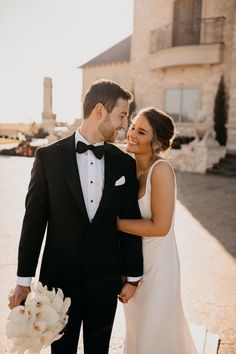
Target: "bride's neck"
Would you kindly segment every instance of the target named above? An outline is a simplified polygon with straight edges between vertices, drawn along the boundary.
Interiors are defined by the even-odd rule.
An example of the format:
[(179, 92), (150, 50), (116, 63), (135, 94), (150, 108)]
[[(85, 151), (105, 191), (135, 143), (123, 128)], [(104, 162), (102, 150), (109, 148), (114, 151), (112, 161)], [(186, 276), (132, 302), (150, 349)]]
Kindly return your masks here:
[(135, 159), (137, 164), (137, 170), (138, 174), (146, 172), (154, 162), (157, 159), (156, 156), (150, 155), (151, 156), (143, 155), (138, 155), (140, 156), (135, 155)]

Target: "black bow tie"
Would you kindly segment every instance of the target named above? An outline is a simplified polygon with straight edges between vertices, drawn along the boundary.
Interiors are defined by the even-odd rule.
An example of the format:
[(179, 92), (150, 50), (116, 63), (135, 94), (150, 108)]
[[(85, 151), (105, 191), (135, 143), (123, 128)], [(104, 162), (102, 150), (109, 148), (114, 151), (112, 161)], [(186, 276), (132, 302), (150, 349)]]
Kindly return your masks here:
[(94, 154), (97, 157), (95, 158), (101, 159), (104, 155), (106, 147), (105, 145), (93, 146), (95, 145), (88, 145), (80, 141), (78, 141), (76, 149), (77, 153), (81, 154), (82, 153), (86, 152), (87, 150), (91, 150)]

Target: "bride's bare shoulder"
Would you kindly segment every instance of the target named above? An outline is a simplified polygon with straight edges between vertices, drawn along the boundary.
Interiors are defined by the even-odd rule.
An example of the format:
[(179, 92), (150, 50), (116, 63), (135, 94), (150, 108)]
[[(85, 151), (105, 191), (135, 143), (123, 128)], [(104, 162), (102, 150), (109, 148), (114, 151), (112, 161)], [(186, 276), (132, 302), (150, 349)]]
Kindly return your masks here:
[(170, 163), (167, 160), (161, 159), (156, 162), (153, 168), (151, 179), (153, 183), (156, 179), (160, 180), (161, 179), (167, 182), (175, 181), (174, 180), (174, 172), (173, 168)]

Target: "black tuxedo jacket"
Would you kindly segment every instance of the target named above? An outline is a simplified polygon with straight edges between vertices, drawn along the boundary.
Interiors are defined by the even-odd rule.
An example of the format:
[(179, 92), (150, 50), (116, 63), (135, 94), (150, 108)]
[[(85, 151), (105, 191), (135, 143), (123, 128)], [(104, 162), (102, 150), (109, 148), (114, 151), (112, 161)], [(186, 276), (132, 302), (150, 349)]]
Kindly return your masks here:
[[(125, 234), (117, 231), (116, 226), (117, 217), (134, 219), (140, 217), (137, 199), (138, 191), (135, 161), (128, 155), (122, 152), (112, 144), (107, 144), (107, 149), (105, 153), (105, 177), (103, 195), (98, 209), (92, 221), (89, 221), (82, 192), (76, 159), (75, 144), (75, 134), (46, 147), (42, 147), (37, 150), (26, 200), (26, 209), (22, 229), (18, 255), (18, 276), (34, 276), (44, 235), (46, 229), (46, 239), (40, 274), (40, 280), (50, 286), (66, 288), (80, 284), (87, 286), (99, 284), (105, 284), (118, 290), (120, 283), (120, 275), (138, 276), (142, 275), (143, 268), (141, 238)], [(120, 186), (115, 186), (115, 182), (123, 175), (126, 183)]]

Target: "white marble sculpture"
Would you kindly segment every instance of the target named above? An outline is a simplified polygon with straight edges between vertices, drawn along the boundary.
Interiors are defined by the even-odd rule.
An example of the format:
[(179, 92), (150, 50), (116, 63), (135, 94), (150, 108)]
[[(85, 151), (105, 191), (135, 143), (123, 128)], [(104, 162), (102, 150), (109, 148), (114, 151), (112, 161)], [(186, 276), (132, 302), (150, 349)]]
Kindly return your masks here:
[(217, 141), (215, 139), (215, 134), (213, 121), (209, 114), (207, 109), (205, 108), (201, 108), (203, 109), (199, 110), (197, 116), (195, 120), (195, 138), (191, 145), (199, 145), (197, 144), (204, 145), (218, 145)]
[(199, 111), (195, 121), (195, 130), (194, 128), (195, 139), (189, 144), (185, 144), (181, 145), (181, 149), (177, 150), (171, 149), (170, 159), (172, 163), (177, 170), (184, 171), (203, 173), (205, 173), (207, 169), (212, 167), (216, 163), (218, 163), (220, 159), (224, 157), (226, 152), (226, 148), (219, 145), (215, 138), (214, 124), (206, 108), (204, 108)]

